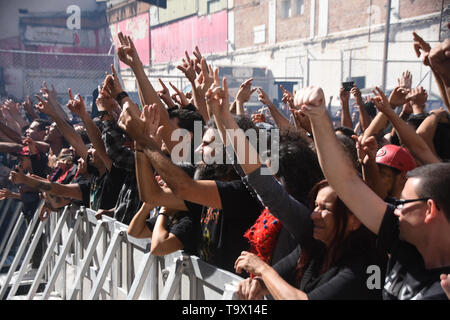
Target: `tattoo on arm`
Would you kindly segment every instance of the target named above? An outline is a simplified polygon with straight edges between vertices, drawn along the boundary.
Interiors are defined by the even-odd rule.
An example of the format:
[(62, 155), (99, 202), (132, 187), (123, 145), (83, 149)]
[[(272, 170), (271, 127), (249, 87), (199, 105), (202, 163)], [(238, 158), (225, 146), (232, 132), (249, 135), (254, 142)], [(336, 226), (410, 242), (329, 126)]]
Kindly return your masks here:
[(43, 182), (39, 182), (37, 186), (38, 189), (45, 191), (49, 191), (51, 190), (51, 186)]

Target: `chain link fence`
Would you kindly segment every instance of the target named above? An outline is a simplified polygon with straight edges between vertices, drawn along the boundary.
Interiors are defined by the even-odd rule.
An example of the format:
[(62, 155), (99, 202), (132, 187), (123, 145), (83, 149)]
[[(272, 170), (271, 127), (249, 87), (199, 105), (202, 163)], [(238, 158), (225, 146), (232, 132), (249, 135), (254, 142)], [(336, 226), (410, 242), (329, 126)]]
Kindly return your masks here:
[(114, 54), (72, 53), (61, 53), (39, 52), (12, 50), (0, 50), (0, 66), (1, 70), (0, 85), (0, 95), (20, 100), (24, 99), (28, 96), (32, 97), (39, 92), (45, 80), (49, 88), (54, 87), (58, 94), (58, 99), (60, 103), (66, 111), (65, 106), (68, 99), (67, 88), (71, 88), (73, 93), (82, 95), (85, 100), (88, 110), (90, 110), (93, 99), (93, 92), (104, 80), (106, 71), (110, 71), (110, 65), (114, 63)]

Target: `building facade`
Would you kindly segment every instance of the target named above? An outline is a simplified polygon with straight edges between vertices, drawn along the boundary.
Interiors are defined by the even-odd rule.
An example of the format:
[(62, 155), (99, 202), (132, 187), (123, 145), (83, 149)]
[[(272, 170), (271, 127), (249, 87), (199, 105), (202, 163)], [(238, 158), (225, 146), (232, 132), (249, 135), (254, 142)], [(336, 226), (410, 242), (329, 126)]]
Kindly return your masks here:
[[(273, 99), (279, 101), (281, 97), (280, 84), (291, 90), (314, 84), (322, 86), (331, 104), (336, 107), (339, 103), (337, 99), (341, 82), (351, 79), (367, 94), (376, 85), (392, 90), (402, 72), (408, 70), (413, 74), (413, 86), (421, 85), (429, 92), (430, 100), (439, 100), (439, 93), (430, 72), (415, 55), (412, 45), (412, 34), (414, 30), (433, 46), (449, 34), (445, 27), (450, 6), (450, 0), (354, 0), (350, 1), (332, 0), (190, 0), (184, 1), (168, 0), (166, 9), (149, 5), (148, 14), (149, 19), (148, 50), (143, 50), (146, 68), (152, 83), (159, 89), (158, 77), (176, 82), (181, 88), (188, 85), (176, 67), (184, 56), (185, 49), (191, 54), (196, 44), (211, 65), (219, 67), (221, 74), (234, 79), (237, 84), (249, 77), (257, 78), (257, 83), (265, 88)], [(130, 70), (123, 69), (121, 73), (127, 90), (136, 90), (136, 83)], [(116, 1), (107, 10), (112, 12), (118, 6), (132, 6), (136, 1)], [(135, 18), (143, 12), (135, 9)], [(130, 15), (122, 19), (127, 20), (134, 18)], [(255, 96), (252, 101), (257, 102)]]

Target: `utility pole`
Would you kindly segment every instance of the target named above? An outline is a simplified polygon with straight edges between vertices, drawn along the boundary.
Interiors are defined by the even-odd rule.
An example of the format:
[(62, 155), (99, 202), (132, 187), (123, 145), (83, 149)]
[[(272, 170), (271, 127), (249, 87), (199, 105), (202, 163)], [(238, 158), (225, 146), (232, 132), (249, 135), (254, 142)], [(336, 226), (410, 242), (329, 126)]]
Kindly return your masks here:
[(384, 92), (386, 89), (386, 84), (388, 56), (389, 41), (390, 25), (391, 5), (391, 0), (388, 0), (387, 8), (387, 12), (385, 28), (384, 48), (383, 59), (382, 83), (382, 88)]

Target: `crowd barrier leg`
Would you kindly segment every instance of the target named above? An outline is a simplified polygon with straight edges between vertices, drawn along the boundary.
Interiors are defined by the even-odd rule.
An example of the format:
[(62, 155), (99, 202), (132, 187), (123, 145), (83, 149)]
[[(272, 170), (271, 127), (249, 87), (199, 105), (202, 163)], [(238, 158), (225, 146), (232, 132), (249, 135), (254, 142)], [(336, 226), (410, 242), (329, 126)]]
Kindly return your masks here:
[[(23, 205), (20, 201), (17, 205), (15, 210), (11, 217), (10, 222), (6, 231), (4, 235), (3, 236), (2, 241), (0, 245), (0, 253), (2, 253), (5, 245), (8, 239), (10, 239), (10, 238), (12, 234), (10, 234), (16, 221), (16, 220), (18, 217)], [(3, 214), (5, 215), (8, 213), (6, 212)]]
[(0, 212), (4, 212), (3, 213), (0, 217), (0, 229), (6, 217), (8, 213), (8, 210), (10, 206), (13, 201), (12, 199), (7, 199), (2, 202), (3, 206)]
[[(153, 255), (149, 252), (145, 253), (142, 261), (137, 272), (128, 294), (127, 300), (135, 300), (139, 298), (145, 282), (152, 266), (157, 269), (157, 257)], [(155, 280), (155, 278), (152, 279)]]
[(41, 282), (41, 280), (48, 265), (54, 249), (58, 242), (63, 227), (68, 215), (71, 210), (67, 205), (64, 209), (62, 214), (55, 229), (46, 251), (40, 265), (34, 280), (27, 296), (27, 300), (32, 300), (34, 297)]
[(51, 275), (45, 288), (43, 293), (42, 300), (48, 300), (55, 284), (58, 275), (61, 269), (65, 263), (67, 255), (74, 239), (76, 233), (82, 221), (82, 217), (83, 213), (81, 211), (77, 211), (77, 214), (75, 218), (75, 222), (72, 228), (69, 233), (67, 240), (62, 251), (59, 256)]
[(15, 225), (4, 251), (2, 257), (0, 261), (0, 270), (2, 269), (5, 262), (13, 245), (20, 230), (24, 222), (24, 214), (21, 212), (17, 220), (16, 221)]
[(48, 220), (44, 220), (39, 223), (38, 228), (34, 235), (33, 239), (27, 252), (21, 266), (17, 279), (14, 283), (7, 297), (8, 300), (12, 299), (15, 295), (24, 275), (28, 270), (28, 264), (31, 260), (37, 245), (40, 240), (42, 234), (45, 226)]
[(4, 296), (9, 286), (11, 280), (15, 272), (17, 267), (19, 264), (23, 254), (28, 244), (28, 242), (31, 236), (35, 226), (39, 217), (39, 214), (44, 202), (41, 201), (34, 215), (32, 220), (27, 229), (23, 239), (21, 243), (13, 261), (8, 272), (0, 292), (0, 301)]
[(4, 252), (3, 250), (2, 260), (0, 260), (0, 271), (3, 267), (3, 265), (8, 257), (10, 251), (20, 231), (20, 227), (21, 229), (24, 222), (25, 218), (22, 211), (19, 216), (19, 218), (17, 218), (16, 223), (7, 244), (6, 245)]
[(92, 237), (90, 240), (85, 257), (81, 263), (80, 267), (77, 271), (73, 285), (69, 292), (68, 299), (71, 300), (75, 300), (79, 291), (82, 289), (81, 286), (82, 280), (88, 269), (91, 261), (95, 253), (98, 244), (104, 231), (104, 226), (107, 222), (99, 221), (97, 224)]
[(182, 256), (175, 259), (174, 264), (169, 267), (169, 274), (163, 289), (161, 296), (161, 300), (172, 300), (179, 289), (181, 284), (181, 277), (183, 273), (183, 270), (186, 265), (186, 258), (189, 259), (189, 257)]
[(89, 295), (88, 300), (98, 300), (99, 295), (102, 288), (108, 272), (112, 265), (113, 260), (119, 246), (121, 242), (121, 238), (125, 235), (125, 231), (116, 231), (113, 235), (109, 246), (99, 271), (93, 285), (92, 290)]

